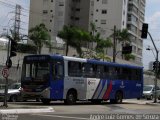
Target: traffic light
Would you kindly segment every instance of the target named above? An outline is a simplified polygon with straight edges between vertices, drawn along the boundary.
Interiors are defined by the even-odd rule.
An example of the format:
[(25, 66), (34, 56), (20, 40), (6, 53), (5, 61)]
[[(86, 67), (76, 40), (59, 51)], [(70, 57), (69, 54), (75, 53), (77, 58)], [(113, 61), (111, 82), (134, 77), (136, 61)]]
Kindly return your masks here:
[(144, 23), (143, 23), (142, 27), (142, 31), (141, 38), (147, 38), (148, 28), (148, 24)]
[(10, 58), (16, 56), (17, 54), (16, 53), (17, 49), (17, 45), (18, 45), (16, 41), (12, 40), (11, 39), (11, 43), (10, 54)]
[(159, 69), (160, 66), (159, 63), (160, 65), (159, 61), (155, 61), (154, 63), (153, 61), (153, 70), (155, 71), (157, 67)]
[(153, 62), (153, 70), (156, 70), (156, 62), (157, 61)]
[(122, 50), (122, 54), (128, 54), (132, 53), (132, 46), (123, 46)]

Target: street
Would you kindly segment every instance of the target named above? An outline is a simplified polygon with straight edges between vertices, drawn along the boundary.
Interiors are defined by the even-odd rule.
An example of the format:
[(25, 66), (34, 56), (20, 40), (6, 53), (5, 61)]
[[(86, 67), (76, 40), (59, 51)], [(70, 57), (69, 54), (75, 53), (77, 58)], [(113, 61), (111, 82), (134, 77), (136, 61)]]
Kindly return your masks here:
[[(157, 115), (160, 113), (160, 103), (154, 104), (152, 104), (152, 101), (142, 100), (130, 99), (132, 100), (124, 100), (123, 104), (110, 104), (109, 102), (103, 103), (99, 105), (95, 105), (88, 102), (80, 102), (75, 105), (70, 105), (72, 106), (66, 105), (65, 106), (62, 102), (56, 101), (58, 102), (52, 102), (51, 105), (44, 105), (39, 102), (23, 102), (9, 103), (8, 105), (13, 108), (15, 107), (20, 109), (21, 108), (29, 109), (32, 108), (37, 108), (35, 109), (42, 108), (46, 109), (44, 108), (52, 107), (54, 110), (54, 112), (44, 113), (46, 112), (34, 113), (18, 114), (14, 113), (10, 114), (1, 114), (2, 120), (4, 120), (4, 118), (8, 116), (13, 119), (16, 120), (29, 120), (27, 119), (34, 120), (54, 120), (52, 119), (59, 120), (65, 120), (70, 119), (80, 120), (99, 119), (111, 119), (116, 117), (118, 119), (132, 119), (136, 117), (136, 119), (145, 119), (151, 117), (155, 119), (160, 119), (160, 116)], [(152, 114), (156, 115), (154, 116), (148, 116)], [(131, 116), (126, 116), (126, 115), (130, 115)]]

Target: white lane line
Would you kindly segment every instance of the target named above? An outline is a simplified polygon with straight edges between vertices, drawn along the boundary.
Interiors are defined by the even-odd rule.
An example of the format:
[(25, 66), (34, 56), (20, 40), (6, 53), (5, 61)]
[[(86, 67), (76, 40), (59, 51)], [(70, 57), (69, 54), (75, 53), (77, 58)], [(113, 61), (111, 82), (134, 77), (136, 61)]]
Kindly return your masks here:
[(60, 118), (71, 119), (84, 120), (89, 120), (89, 118), (75, 117), (66, 116), (54, 115), (45, 115), (37, 114), (33, 114), (31, 115), (35, 115), (47, 117), (56, 117)]
[(37, 113), (50, 112), (54, 112), (54, 109), (51, 107), (47, 108), (43, 108), (37, 109), (12, 109), (0, 110), (1, 115), (2, 114), (7, 114), (5, 113), (12, 114), (16, 114), (29, 113)]

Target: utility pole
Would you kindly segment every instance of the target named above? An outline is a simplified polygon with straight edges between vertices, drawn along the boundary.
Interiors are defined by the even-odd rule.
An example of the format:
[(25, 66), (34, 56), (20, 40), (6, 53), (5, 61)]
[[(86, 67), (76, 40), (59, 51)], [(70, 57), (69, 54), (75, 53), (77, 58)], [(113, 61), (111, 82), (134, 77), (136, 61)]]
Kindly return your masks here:
[(14, 38), (15, 36), (14, 40), (17, 41), (19, 40), (19, 33), (20, 27), (21, 17), (20, 19), (21, 11), (21, 6), (20, 5), (16, 5), (15, 13), (15, 17), (14, 30), (14, 34), (15, 34)]
[(154, 103), (158, 102), (157, 101), (157, 86), (158, 72), (159, 67), (158, 62), (158, 56), (159, 52), (156, 46), (150, 33), (148, 31), (148, 33), (150, 37), (154, 47), (156, 51), (156, 64), (155, 75), (154, 86), (155, 84), (154, 97)]
[(115, 60), (116, 58), (116, 43), (117, 45), (116, 40), (116, 26), (114, 24), (114, 28), (113, 39), (113, 62), (117, 61)]
[[(13, 40), (16, 41), (20, 40), (19, 39), (19, 35), (20, 23), (21, 7), (20, 5), (16, 5), (15, 12), (15, 16), (14, 31), (14, 36)], [(8, 41), (7, 57), (6, 66), (8, 70), (9, 70), (9, 69), (12, 65), (11, 56), (12, 58), (10, 51), (12, 50), (12, 46), (13, 42), (10, 38)], [(8, 95), (8, 77), (6, 77), (5, 89), (4, 94), (4, 102), (3, 106), (8, 107), (7, 103)], [(8, 33), (7, 34), (8, 36)]]

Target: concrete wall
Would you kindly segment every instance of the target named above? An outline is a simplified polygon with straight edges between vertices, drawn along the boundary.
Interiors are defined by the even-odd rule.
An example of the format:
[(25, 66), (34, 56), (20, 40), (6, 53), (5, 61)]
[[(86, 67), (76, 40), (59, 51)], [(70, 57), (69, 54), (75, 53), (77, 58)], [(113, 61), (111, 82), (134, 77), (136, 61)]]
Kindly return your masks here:
[[(154, 85), (155, 76), (151, 75), (145, 75), (144, 73), (144, 85)], [(160, 87), (160, 79), (157, 80), (157, 85), (159, 85)]]

